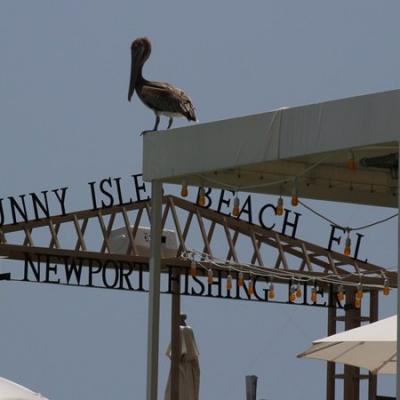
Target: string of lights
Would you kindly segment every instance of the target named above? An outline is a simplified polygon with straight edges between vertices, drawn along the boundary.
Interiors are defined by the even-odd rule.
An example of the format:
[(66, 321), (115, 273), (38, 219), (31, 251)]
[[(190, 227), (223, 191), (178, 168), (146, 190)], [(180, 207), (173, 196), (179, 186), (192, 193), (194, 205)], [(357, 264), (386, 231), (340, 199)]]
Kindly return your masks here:
[[(206, 253), (196, 250), (191, 250), (181, 256), (185, 259), (190, 259), (193, 263), (198, 265), (203, 269), (208, 270), (207, 266), (203, 265), (203, 263), (211, 264), (220, 269), (227, 271), (227, 270), (262, 276), (279, 278), (285, 280), (300, 280), (303, 282), (309, 282), (316, 279), (306, 274), (302, 274), (301, 271), (289, 271), (281, 269), (276, 271), (272, 270), (266, 271), (264, 267), (249, 263), (239, 263), (232, 261), (227, 264), (226, 260), (221, 260), (215, 257), (212, 257)], [(385, 271), (381, 269), (375, 271), (357, 272), (349, 272), (345, 274), (338, 275), (333, 272), (321, 275), (318, 280), (326, 283), (345, 284), (349, 286), (356, 287), (357, 283), (347, 280), (348, 278), (355, 277), (362, 281), (362, 278), (372, 274), (379, 274), (385, 277)], [(370, 285), (379, 288), (383, 288), (383, 285)], [(194, 269), (194, 265), (190, 268)]]
[(378, 220), (368, 224), (356, 227), (352, 227), (341, 225), (337, 223), (331, 219), (325, 216), (321, 213), (312, 208), (306, 204), (302, 201), (299, 201), (299, 205), (300, 204), (305, 208), (314, 214), (328, 222), (334, 226), (344, 230), (347, 231), (358, 231), (362, 230), (381, 224), (390, 220), (396, 217), (398, 217), (399, 213), (396, 213), (388, 217), (381, 219)]
[[(213, 283), (213, 270), (217, 268), (226, 272), (226, 286), (229, 291), (232, 287), (232, 270), (237, 273), (237, 284), (239, 288), (244, 286), (245, 276), (247, 277), (247, 292), (250, 297), (254, 294), (255, 279), (259, 277), (265, 277), (269, 283), (268, 299), (275, 299), (274, 280), (289, 281), (289, 299), (291, 303), (302, 296), (302, 285), (312, 284), (311, 293), (311, 300), (315, 304), (317, 300), (317, 282), (336, 286), (336, 297), (340, 301), (345, 300), (344, 287), (356, 288), (354, 306), (360, 309), (363, 296), (363, 280), (367, 275), (378, 274), (383, 278), (383, 284), (367, 285), (382, 290), (386, 297), (390, 292), (389, 282), (384, 270), (370, 271), (363, 272), (359, 271), (342, 274), (337, 274), (333, 271), (321, 274), (317, 277), (308, 275), (299, 271), (276, 270), (268, 269), (249, 263), (241, 263), (217, 259), (206, 253), (193, 250), (183, 255), (184, 258), (191, 260), (191, 276), (196, 276), (198, 267), (205, 269), (209, 285)], [(240, 217), (240, 206), (239, 191), (247, 191), (272, 186), (292, 184), (291, 203), (293, 207), (300, 205), (315, 215), (336, 227), (341, 229), (347, 233), (343, 255), (350, 256), (351, 252), (351, 232), (363, 230), (389, 221), (394, 218), (398, 217), (398, 213), (361, 226), (346, 226), (339, 224), (332, 219), (299, 200), (298, 186), (299, 180), (330, 157), (328, 154), (311, 165), (298, 174), (269, 182), (264, 181), (256, 184), (234, 186), (208, 176), (202, 175), (196, 175), (203, 184), (200, 188), (198, 198), (198, 204), (204, 207), (206, 200), (206, 195), (204, 187), (207, 182), (219, 186), (220, 188), (232, 190), (235, 195), (233, 203), (232, 216)], [(358, 168), (354, 151), (350, 149), (346, 164), (347, 170), (354, 171)], [(275, 214), (281, 217), (284, 213), (284, 201), (280, 194), (275, 209)], [(188, 187), (185, 180), (182, 184), (181, 195), (185, 198), (188, 194)], [(356, 185), (365, 183), (350, 182), (351, 188)], [(376, 185), (367, 184), (371, 187), (371, 194)], [(333, 187), (332, 182), (329, 178), (329, 188)], [(341, 184), (349, 183), (337, 181)]]
[[(248, 277), (247, 284), (247, 291), (250, 297), (254, 294), (254, 282), (256, 278), (261, 277), (267, 278), (269, 283), (268, 294), (270, 300), (275, 299), (274, 279), (276, 280), (292, 282), (289, 293), (289, 298), (292, 303), (302, 296), (301, 285), (312, 283), (311, 294), (311, 299), (314, 304), (317, 298), (317, 282), (321, 282), (327, 284), (336, 285), (337, 289), (337, 298), (341, 301), (345, 299), (344, 290), (344, 286), (349, 287), (356, 288), (355, 301), (355, 307), (360, 308), (363, 295), (363, 277), (373, 273), (380, 274), (384, 279), (383, 285), (375, 284), (369, 286), (377, 289), (381, 289), (386, 297), (390, 292), (389, 282), (384, 271), (380, 270), (354, 273), (350, 272), (340, 275), (333, 273), (323, 274), (317, 278), (305, 274), (300, 271), (275, 270), (265, 270), (265, 268), (249, 263), (238, 263), (233, 261), (227, 262), (211, 256), (207, 253), (192, 249), (182, 254), (182, 259), (190, 259), (191, 263), (190, 268), (191, 277), (197, 276), (197, 267), (201, 268), (206, 272), (208, 284), (212, 284), (214, 278), (212, 269), (216, 268), (227, 272), (226, 281), (226, 286), (227, 290), (232, 289), (232, 271), (237, 272), (237, 287), (244, 287), (245, 273)], [(355, 275), (358, 279), (358, 282), (347, 280)], [(211, 264), (214, 268), (209, 268)]]

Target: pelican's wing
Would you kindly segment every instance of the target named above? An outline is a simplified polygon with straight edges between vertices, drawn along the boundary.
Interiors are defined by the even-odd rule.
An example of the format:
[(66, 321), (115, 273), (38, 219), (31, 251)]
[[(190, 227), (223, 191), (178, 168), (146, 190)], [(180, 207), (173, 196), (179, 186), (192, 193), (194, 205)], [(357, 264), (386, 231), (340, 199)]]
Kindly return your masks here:
[(169, 84), (158, 82), (151, 82), (151, 84), (147, 84), (142, 87), (141, 96), (144, 102), (154, 109), (160, 111), (181, 114), (185, 116), (189, 120), (196, 121), (194, 107), (189, 97), (181, 90)]

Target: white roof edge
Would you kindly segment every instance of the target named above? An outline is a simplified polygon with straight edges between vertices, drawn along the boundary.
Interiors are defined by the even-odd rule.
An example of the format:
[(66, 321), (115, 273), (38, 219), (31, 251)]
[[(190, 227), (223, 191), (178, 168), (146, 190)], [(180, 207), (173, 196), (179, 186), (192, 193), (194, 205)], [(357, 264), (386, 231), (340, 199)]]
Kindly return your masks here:
[(152, 132), (144, 135), (143, 158), (143, 173), (145, 181), (158, 180), (166, 180), (193, 174), (201, 174), (211, 171), (242, 167), (265, 162), (344, 149), (400, 141), (400, 89), (394, 90), (307, 105), (281, 109), (264, 113), (202, 124), (193, 125), (168, 131)]

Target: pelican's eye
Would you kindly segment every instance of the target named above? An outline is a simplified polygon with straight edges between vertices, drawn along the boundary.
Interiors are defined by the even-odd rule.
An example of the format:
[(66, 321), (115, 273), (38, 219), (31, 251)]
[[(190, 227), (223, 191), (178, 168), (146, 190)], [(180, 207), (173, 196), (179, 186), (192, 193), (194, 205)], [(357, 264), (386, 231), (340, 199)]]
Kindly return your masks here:
[(132, 43), (132, 47), (131, 47), (133, 51), (140, 53), (138, 52), (143, 52), (143, 51), (145, 47), (145, 43), (144, 42), (140, 40), (137, 40)]

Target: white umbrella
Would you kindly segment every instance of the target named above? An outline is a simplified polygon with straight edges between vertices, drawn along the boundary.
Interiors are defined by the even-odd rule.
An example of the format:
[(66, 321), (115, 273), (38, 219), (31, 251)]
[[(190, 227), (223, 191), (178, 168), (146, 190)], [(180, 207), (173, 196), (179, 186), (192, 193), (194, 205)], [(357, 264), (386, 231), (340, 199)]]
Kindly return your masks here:
[(23, 386), (11, 381), (4, 378), (0, 377), (0, 400), (48, 400), (39, 394), (32, 391), (28, 389)]
[[(200, 367), (199, 366), (199, 352), (192, 328), (184, 324), (183, 326), (186, 315), (181, 315), (183, 318), (180, 328), (180, 332), (181, 350), (179, 368), (179, 400), (199, 400)], [(171, 370), (170, 372), (165, 391), (164, 400), (171, 400)], [(166, 355), (171, 359), (171, 343), (167, 350)]]
[(370, 324), (346, 331), (321, 339), (314, 341), (311, 347), (304, 352), (298, 355), (299, 358), (310, 358), (336, 362), (367, 369), (376, 374), (396, 374), (396, 363), (397, 355), (396, 351), (397, 337), (397, 316), (393, 316)]

